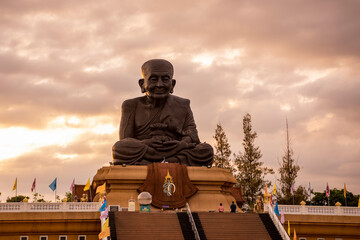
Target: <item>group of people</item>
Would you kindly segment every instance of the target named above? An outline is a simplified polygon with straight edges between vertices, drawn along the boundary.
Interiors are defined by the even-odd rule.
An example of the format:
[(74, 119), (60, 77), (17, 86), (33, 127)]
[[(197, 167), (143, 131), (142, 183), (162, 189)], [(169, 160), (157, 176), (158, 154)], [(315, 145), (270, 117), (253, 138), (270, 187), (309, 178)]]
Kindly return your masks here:
[[(233, 200), (232, 203), (230, 206), (230, 211), (231, 213), (235, 213), (236, 212), (236, 208), (237, 208)], [(224, 208), (221, 202), (218, 210), (220, 212), (224, 212)]]

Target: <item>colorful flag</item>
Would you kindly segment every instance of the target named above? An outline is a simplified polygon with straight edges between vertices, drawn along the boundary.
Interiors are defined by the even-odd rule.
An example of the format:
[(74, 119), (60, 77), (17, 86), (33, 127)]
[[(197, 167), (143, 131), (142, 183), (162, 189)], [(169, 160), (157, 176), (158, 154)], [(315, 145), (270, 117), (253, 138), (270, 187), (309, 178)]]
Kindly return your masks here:
[(330, 191), (328, 183), (327, 182), (326, 193), (326, 197), (328, 197), (329, 199), (330, 195)]
[(309, 197), (311, 194), (311, 186), (309, 181), (308, 192)]
[(54, 180), (49, 186), (53, 191), (55, 191), (57, 187), (57, 176)]
[(278, 216), (280, 216), (278, 205), (277, 201), (274, 209), (274, 213)]
[(109, 227), (103, 231), (98, 235), (99, 239), (102, 239), (106, 237), (110, 236), (110, 228)]
[(360, 207), (360, 198), (359, 196), (358, 207)]
[(344, 184), (344, 198), (346, 198), (346, 195), (347, 191), (345, 183)]
[(17, 179), (16, 177), (15, 182), (13, 186), (13, 191), (17, 189)]
[(75, 178), (74, 178), (70, 187), (70, 191), (73, 192), (75, 184)]
[(291, 195), (294, 195), (293, 189), (293, 185), (292, 183), (290, 191)]
[(273, 195), (271, 193), (270, 200), (270, 204), (272, 208), (273, 205)]
[(296, 231), (294, 227), (294, 235), (293, 240), (297, 240)]
[(108, 216), (109, 209), (107, 208), (106, 207), (105, 211), (102, 212), (100, 218), (101, 219), (107, 218)]
[(290, 223), (288, 219), (288, 233), (289, 237), (291, 233), (290, 230)]
[(108, 217), (102, 226), (102, 231), (103, 231), (107, 228), (109, 227), (109, 219)]
[(105, 211), (105, 210), (107, 206), (107, 200), (105, 200), (101, 207), (100, 206), (99, 212)]
[(34, 180), (32, 184), (31, 191), (32, 192), (35, 190), (36, 186), (36, 178), (34, 178)]
[(83, 190), (84, 191), (88, 191), (90, 188), (90, 178), (89, 178)]
[(266, 183), (265, 188), (265, 194), (264, 195), (266, 196), (268, 194), (267, 185)]
[(102, 185), (97, 187), (96, 192), (97, 193), (105, 193), (106, 191), (106, 183), (105, 183)]
[(276, 183), (275, 181), (273, 191), (273, 195), (276, 195)]
[(283, 210), (281, 212), (281, 217), (280, 221), (283, 225), (285, 222), (285, 220)]

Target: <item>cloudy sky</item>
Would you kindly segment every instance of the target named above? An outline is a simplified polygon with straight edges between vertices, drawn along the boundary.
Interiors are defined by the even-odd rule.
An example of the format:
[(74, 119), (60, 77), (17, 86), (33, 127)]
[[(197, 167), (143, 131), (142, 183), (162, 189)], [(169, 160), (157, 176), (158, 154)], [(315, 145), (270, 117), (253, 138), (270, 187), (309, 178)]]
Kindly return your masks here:
[[(97, 170), (112, 161), (111, 148), (118, 137), (121, 104), (126, 99), (142, 95), (136, 81), (140, 78), (140, 65), (148, 59), (165, 58), (174, 64), (177, 83), (174, 94), (190, 99), (201, 140), (213, 144), (215, 125), (221, 121), (234, 153), (242, 150), (242, 118), (248, 111), (252, 116), (253, 129), (259, 134), (256, 142), (263, 154), (262, 161), (277, 171), (286, 143), (285, 121), (288, 117), (291, 143), (297, 162), (301, 167), (296, 184), (308, 185), (309, 180), (315, 191), (324, 191), (327, 182), (340, 190), (345, 182), (349, 191), (360, 194), (360, 93), (360, 2), (355, 0), (331, 1), (295, 1), (219, 0), (181, 1), (83, 0), (75, 1), (5, 0), (0, 2), (0, 187), (2, 201), (15, 194), (12, 190), (15, 178), (18, 177), (18, 194), (29, 195), (33, 179), (37, 177), (37, 191), (52, 200), (53, 194), (48, 185), (58, 176), (58, 193), (62, 198), (75, 177), (78, 184), (83, 184), (95, 175)], [(278, 173), (269, 179), (276, 180)]]

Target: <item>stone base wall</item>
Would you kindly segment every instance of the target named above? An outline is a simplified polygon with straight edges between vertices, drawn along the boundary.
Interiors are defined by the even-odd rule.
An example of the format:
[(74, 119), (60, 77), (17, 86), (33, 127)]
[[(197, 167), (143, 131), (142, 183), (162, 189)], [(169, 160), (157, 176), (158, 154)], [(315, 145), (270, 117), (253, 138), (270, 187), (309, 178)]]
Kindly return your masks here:
[[(226, 211), (230, 211), (230, 206), (232, 201), (235, 201), (234, 197), (230, 194), (230, 189), (236, 182), (236, 180), (228, 170), (218, 168), (196, 167), (189, 166), (187, 167), (190, 180), (199, 190), (195, 195), (188, 199), (188, 201), (192, 211), (206, 211), (213, 210), (217, 211), (220, 203), (222, 203)], [(99, 186), (106, 182), (107, 192), (107, 200), (109, 205), (120, 205), (120, 207), (128, 207), (128, 202), (132, 197), (135, 201), (136, 210), (140, 209), (137, 198), (138, 194), (137, 190), (145, 181), (147, 173), (147, 166), (110, 166), (99, 169), (94, 177), (92, 185), (94, 187)], [(159, 209), (152, 207), (151, 211), (160, 211)], [(95, 196), (94, 201), (98, 201), (98, 196)]]

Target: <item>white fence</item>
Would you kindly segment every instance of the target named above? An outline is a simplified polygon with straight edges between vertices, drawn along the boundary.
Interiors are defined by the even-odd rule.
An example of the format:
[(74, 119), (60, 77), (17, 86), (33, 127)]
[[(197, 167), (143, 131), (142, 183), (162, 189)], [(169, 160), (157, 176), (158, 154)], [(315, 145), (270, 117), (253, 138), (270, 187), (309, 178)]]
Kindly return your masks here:
[(297, 214), (318, 215), (333, 215), (354, 216), (360, 216), (360, 208), (356, 207), (352, 207), (332, 206), (311, 206), (303, 205), (305, 206), (299, 205), (278, 205), (279, 207), (279, 212), (283, 211), (284, 214)]
[(45, 203), (41, 202), (37, 203), (31, 203), (21, 202), (19, 203), (0, 203), (0, 212), (95, 212), (99, 210), (101, 203), (97, 202), (72, 202), (50, 203)]

